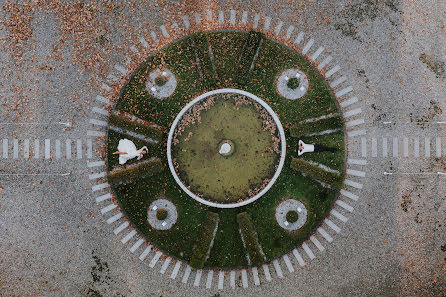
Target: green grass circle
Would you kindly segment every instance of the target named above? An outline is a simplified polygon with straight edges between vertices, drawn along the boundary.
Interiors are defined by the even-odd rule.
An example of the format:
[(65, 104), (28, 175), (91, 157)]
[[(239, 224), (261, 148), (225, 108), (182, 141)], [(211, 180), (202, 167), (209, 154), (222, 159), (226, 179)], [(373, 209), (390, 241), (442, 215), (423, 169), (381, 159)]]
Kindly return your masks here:
[[(173, 42), (148, 58), (133, 74), (123, 88), (108, 122), (112, 129), (108, 129), (107, 144), (107, 176), (121, 209), (134, 227), (156, 247), (167, 254), (187, 262), (194, 268), (232, 268), (248, 266), (247, 254), (256, 266), (271, 260), (284, 254), (307, 239), (329, 213), (343, 183), (345, 165), (344, 122), (332, 91), (316, 68), (309, 61), (292, 49), (258, 32), (236, 31), (209, 31), (196, 33)], [(272, 188), (254, 203), (235, 209), (216, 209), (199, 203), (183, 192), (174, 179), (167, 164), (166, 147), (168, 132), (173, 121), (186, 104), (203, 93), (220, 88), (232, 88), (244, 90), (262, 98), (276, 113), (285, 130), (287, 149), (285, 161), (282, 171)], [(308, 218), (304, 226), (295, 232), (288, 232), (279, 226), (275, 217), (275, 210), (285, 197), (293, 196), (307, 206)], [(276, 88), (277, 79), (284, 70), (294, 68), (301, 70), (310, 82), (307, 92), (300, 100), (287, 100), (279, 95)], [(156, 230), (147, 222), (147, 208), (160, 197), (171, 201), (177, 209), (178, 221), (169, 230)], [(162, 100), (155, 98), (145, 87), (150, 71), (163, 66), (171, 70), (177, 79), (177, 87), (172, 95)], [(119, 142), (123, 137), (133, 141), (137, 147), (148, 146), (148, 154), (140, 160), (132, 159), (121, 167), (118, 162), (118, 155), (113, 155)], [(336, 148), (336, 152), (307, 153), (297, 158), (296, 149), (299, 138), (306, 143), (314, 143)], [(331, 168), (333, 172), (323, 171), (313, 163), (318, 163)], [(321, 117), (328, 114), (335, 115), (319, 121), (304, 121)], [(319, 133), (326, 130), (337, 131), (329, 134)], [(331, 185), (330, 189), (322, 186), (320, 182)]]
[(287, 87), (293, 90), (297, 89), (298, 88), (300, 83), (299, 84), (299, 79), (296, 78), (296, 77), (293, 77), (289, 78), (287, 83)]
[(286, 218), (287, 222), (292, 223), (298, 222), (297, 221), (299, 217), (298, 213), (296, 211), (292, 210), (291, 210), (286, 213)]

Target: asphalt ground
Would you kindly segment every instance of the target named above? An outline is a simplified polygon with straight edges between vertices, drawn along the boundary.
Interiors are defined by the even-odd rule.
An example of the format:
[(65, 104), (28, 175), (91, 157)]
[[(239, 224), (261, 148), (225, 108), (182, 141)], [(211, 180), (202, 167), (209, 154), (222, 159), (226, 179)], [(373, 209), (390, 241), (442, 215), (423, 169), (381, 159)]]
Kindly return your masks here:
[[(446, 178), (436, 172), (445, 172), (446, 136), (441, 121), (445, 121), (446, 5), (445, 1), (250, 1), (236, 2), (218, 1), (182, 2), (98, 1), (94, 2), (44, 1), (39, 2), (3, 1), (0, 16), (0, 123), (0, 140), (8, 139), (8, 156), (0, 156), (0, 296), (276, 296), (444, 296), (446, 291), (445, 266), (446, 239), (445, 224), (446, 204), (445, 200)], [(364, 124), (354, 130), (365, 129), (367, 134), (349, 138), (349, 157), (366, 160), (365, 177), (353, 179), (364, 185), (360, 191), (347, 186), (359, 196), (358, 201), (349, 203), (354, 207), (353, 213), (343, 212), (349, 218), (330, 244), (324, 242), (325, 249), (322, 253), (313, 248), (316, 257), (301, 268), (293, 259), (295, 272), (289, 273), (281, 261), (284, 278), (273, 277), (271, 282), (261, 279), (261, 285), (256, 287), (250, 278), (248, 288), (244, 288), (238, 274), (235, 289), (225, 284), (223, 291), (217, 288), (215, 275), (211, 289), (205, 288), (205, 276), (198, 287), (192, 286), (193, 278), (183, 285), (180, 277), (169, 279), (172, 266), (166, 274), (159, 274), (160, 264), (151, 269), (146, 261), (142, 263), (113, 232), (116, 225), (108, 225), (96, 201), (90, 186), (100, 183), (89, 179), (88, 174), (100, 171), (87, 167), (87, 162), (101, 159), (103, 138), (88, 136), (87, 131), (96, 129), (88, 122), (93, 116), (91, 108), (102, 104), (95, 99), (97, 94), (103, 94), (102, 82), (110, 83), (109, 73), (117, 74), (114, 65), (125, 65), (131, 72), (156, 46), (138, 56), (129, 49), (143, 36), (149, 41), (152, 28), (158, 31), (159, 46), (191, 32), (184, 30), (164, 39), (158, 27), (165, 22), (167, 29), (175, 20), (180, 26), (183, 15), (189, 15), (192, 23), (195, 11), (204, 20), (209, 9), (213, 12), (212, 23), (195, 26), (190, 30), (214, 28), (219, 10), (225, 11), (225, 20), (220, 28), (246, 28), (253, 25), (253, 15), (260, 13), (260, 30), (267, 15), (272, 17), (270, 36), (274, 36), (274, 29), (279, 19), (284, 23), (277, 40), (284, 42), (285, 30), (291, 25), (305, 34), (301, 47), (313, 37), (315, 44), (310, 52), (322, 45), (334, 61), (329, 66), (339, 65), (347, 80), (342, 86), (353, 86), (353, 95), (360, 99), (353, 108), (361, 108), (361, 114), (354, 119), (364, 119)], [(73, 140), (73, 158), (44, 158), (44, 140)], [(32, 151), (35, 138), (40, 140), (40, 157), (23, 158), (23, 139), (30, 139)], [(403, 138), (420, 140), (419, 158), (414, 155), (415, 148), (410, 141), (408, 158), (402, 155)], [(249, 12), (247, 26), (230, 25), (229, 9), (235, 9), (238, 25), (243, 11)], [(14, 158), (13, 139), (20, 139), (18, 158)], [(436, 137), (441, 138), (441, 157), (436, 157)], [(381, 152), (383, 136), (388, 142), (387, 157)], [(75, 143), (82, 139), (83, 151), (79, 159)], [(424, 144), (426, 136), (432, 141), (428, 158)], [(88, 156), (86, 142), (92, 138), (93, 154)], [(377, 157), (372, 155), (373, 138), (378, 140)], [(393, 138), (398, 138), (399, 152), (394, 157)], [(112, 101), (120, 89), (116, 87), (107, 93)], [(71, 122), (71, 128), (58, 123)], [(125, 54), (133, 58), (126, 64)], [(364, 137), (366, 144), (365, 154), (362, 145)]]

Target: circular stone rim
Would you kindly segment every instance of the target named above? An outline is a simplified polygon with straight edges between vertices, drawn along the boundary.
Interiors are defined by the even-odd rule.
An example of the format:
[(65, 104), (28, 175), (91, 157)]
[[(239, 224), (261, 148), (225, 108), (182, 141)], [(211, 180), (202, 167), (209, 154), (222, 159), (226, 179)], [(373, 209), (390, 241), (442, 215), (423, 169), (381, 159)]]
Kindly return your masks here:
[[(243, 206), (251, 203), (255, 201), (265, 194), (273, 185), (279, 176), (284, 164), (286, 153), (286, 140), (284, 130), (279, 119), (271, 107), (258, 97), (251, 93), (242, 90), (230, 88), (224, 88), (211, 91), (200, 95), (185, 106), (176, 117), (169, 132), (167, 144), (167, 157), (170, 170), (176, 182), (182, 189), (185, 192), (192, 198), (197, 201), (208, 206), (219, 208), (234, 208)], [(183, 114), (191, 108), (194, 104), (203, 99), (212, 95), (223, 93), (234, 93), (246, 96), (252, 99), (264, 107), (273, 118), (279, 131), (281, 142), (281, 155), (278, 167), (273, 177), (264, 189), (254, 196), (246, 200), (237, 203), (223, 204), (213, 202), (200, 198), (189, 190), (181, 181), (177, 175), (172, 161), (171, 150), (171, 146), (174, 132), (177, 125)]]

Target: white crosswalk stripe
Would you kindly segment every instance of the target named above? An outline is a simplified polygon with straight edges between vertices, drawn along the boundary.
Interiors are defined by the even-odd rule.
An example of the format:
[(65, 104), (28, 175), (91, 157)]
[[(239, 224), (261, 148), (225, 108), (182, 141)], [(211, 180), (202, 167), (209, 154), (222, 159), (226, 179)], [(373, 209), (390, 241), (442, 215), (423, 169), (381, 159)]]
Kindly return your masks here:
[[(49, 161), (61, 160), (62, 158), (71, 159), (72, 155), (72, 139), (42, 139), (44, 140), (36, 139), (32, 140), (28, 139), (3, 139), (2, 144), (2, 152), (1, 156), (5, 159), (10, 158), (17, 159), (22, 158), (27, 159), (33, 156), (34, 159), (42, 158)], [(76, 146), (76, 155), (77, 159), (81, 159), (86, 156), (90, 160), (93, 156), (93, 143), (91, 138), (79, 139), (75, 140)], [(43, 143), (43, 156), (40, 152), (40, 147)], [(33, 146), (29, 145), (32, 141)], [(86, 153), (84, 156), (83, 152), (84, 150)], [(61, 153), (65, 150), (65, 154)]]

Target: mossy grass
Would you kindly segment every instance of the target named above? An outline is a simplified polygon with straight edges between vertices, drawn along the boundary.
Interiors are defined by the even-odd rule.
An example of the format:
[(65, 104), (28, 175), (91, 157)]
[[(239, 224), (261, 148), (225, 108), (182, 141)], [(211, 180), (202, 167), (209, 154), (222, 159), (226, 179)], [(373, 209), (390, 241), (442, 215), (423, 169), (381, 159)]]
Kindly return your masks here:
[(299, 217), (298, 213), (296, 211), (292, 210), (291, 210), (286, 213), (286, 218), (287, 222), (292, 223), (298, 222), (297, 221)]
[(164, 220), (168, 217), (168, 211), (166, 209), (162, 208), (161, 208), (156, 211), (156, 216), (157, 220), (163, 221)]
[(199, 269), (203, 268), (210, 246), (214, 237), (214, 231), (217, 226), (218, 222), (218, 213), (208, 212), (201, 226), (201, 230), (196, 240), (193, 250), (192, 257), (190, 261), (190, 265), (192, 268)]
[(130, 120), (124, 117), (113, 114), (109, 115), (109, 125), (115, 126), (120, 128), (134, 132), (156, 140), (162, 140), (163, 134), (160, 130), (154, 127), (138, 123)]
[[(219, 224), (209, 256), (204, 243), (194, 261), (196, 267), (212, 267), (231, 268), (249, 265), (239, 230), (238, 213), (246, 212), (267, 261), (279, 256), (306, 240), (328, 214), (338, 192), (335, 188), (342, 184), (345, 158), (343, 131), (319, 136), (304, 136), (309, 134), (333, 128), (344, 128), (341, 117), (333, 123), (313, 124), (301, 131), (291, 128), (304, 120), (339, 112), (332, 92), (328, 87), (322, 76), (310, 62), (291, 49), (260, 34), (237, 31), (202, 32), (182, 39), (167, 46), (149, 58), (133, 75), (122, 91), (115, 108), (161, 126), (163, 131), (168, 131), (174, 119), (186, 104), (199, 95), (216, 88), (239, 88), (262, 98), (277, 114), (285, 128), (286, 141), (289, 146), (282, 171), (272, 188), (254, 203), (235, 209), (218, 209), (206, 207), (188, 196), (176, 183), (167, 166), (165, 143), (168, 135), (162, 134), (160, 144), (150, 144), (148, 157), (158, 157), (165, 166), (159, 174), (139, 179), (135, 182), (113, 185), (119, 204), (131, 223), (158, 248), (171, 255), (190, 263), (197, 248), (197, 238), (202, 236), (209, 212), (218, 214)], [(313, 166), (309, 167), (310, 176), (304, 176), (294, 169), (297, 143), (300, 137), (304, 142), (339, 148), (335, 154), (327, 152), (303, 155), (297, 162), (316, 161), (342, 173), (339, 177), (328, 179), (335, 186), (331, 189), (325, 188), (312, 178), (321, 180), (326, 174)], [(309, 214), (306, 223), (298, 230), (291, 232), (281, 228), (275, 220), (275, 207), (290, 195), (305, 204)], [(305, 74), (310, 82), (307, 92), (300, 100), (287, 100), (280, 96), (276, 89), (277, 78), (285, 69), (297, 68)], [(147, 221), (147, 209), (152, 202), (161, 196), (173, 202), (177, 208), (178, 220), (170, 230), (154, 230)], [(175, 73), (178, 85), (172, 96), (163, 100), (156, 99), (145, 88), (148, 74), (161, 65)], [(147, 144), (143, 141), (109, 130), (108, 145), (108, 170), (117, 166), (117, 156), (109, 154), (115, 150), (119, 139), (124, 137), (134, 141), (138, 148)], [(259, 37), (262, 41), (256, 59), (252, 56)], [(240, 78), (239, 69), (249, 69), (249, 75)], [(252, 250), (255, 265), (262, 262)], [(200, 262), (204, 253), (206, 261)], [(129, 164), (136, 161), (130, 159)]]
[(335, 116), (318, 120), (309, 122), (295, 124), (294, 126), (290, 128), (291, 134), (294, 137), (298, 137), (305, 136), (311, 133), (321, 132), (325, 130), (333, 130), (343, 128), (344, 122), (342, 116)]
[(251, 262), (251, 266), (257, 267), (262, 265), (264, 262), (264, 257), (260, 247), (255, 228), (247, 212), (242, 212), (237, 215), (237, 221), (239, 225), (240, 231), (244, 241), (249, 258)]
[(335, 173), (327, 171), (305, 161), (301, 159), (297, 158), (292, 159), (291, 167), (296, 170), (300, 172), (304, 173), (322, 182), (329, 184), (337, 189), (341, 189), (344, 177)]
[(151, 160), (149, 161), (144, 161), (133, 166), (128, 168), (117, 170), (110, 173), (107, 177), (110, 184), (127, 183), (141, 179), (148, 176), (155, 175), (163, 170), (163, 166), (160, 160)]

